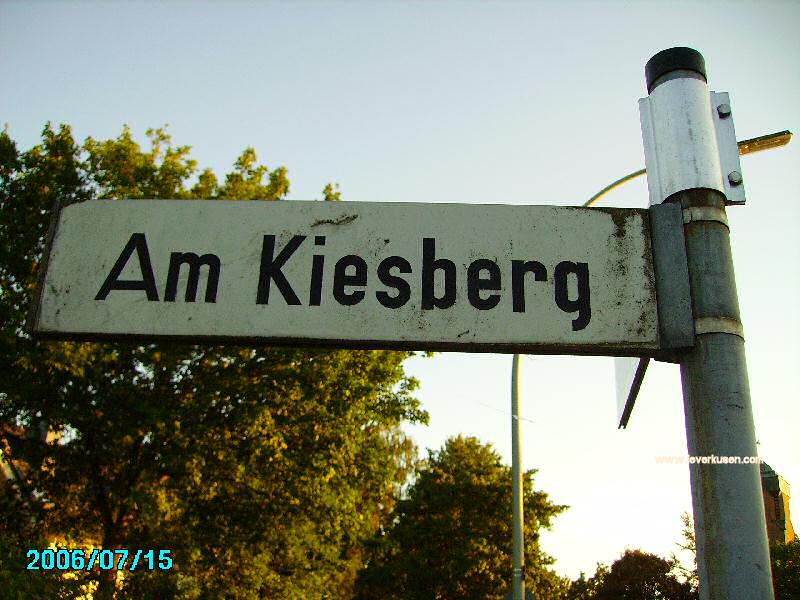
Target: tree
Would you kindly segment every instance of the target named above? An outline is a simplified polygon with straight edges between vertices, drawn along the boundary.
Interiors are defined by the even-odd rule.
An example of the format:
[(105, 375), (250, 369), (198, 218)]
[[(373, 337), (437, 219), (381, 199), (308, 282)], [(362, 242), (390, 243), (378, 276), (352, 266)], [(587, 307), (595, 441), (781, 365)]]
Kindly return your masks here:
[[(459, 436), (448, 440), (442, 449), (434, 453), (419, 472), (406, 498), (397, 504), (394, 522), (377, 536), (373, 555), (359, 579), (359, 598), (400, 598), (408, 600), (438, 598), (443, 600), (472, 599), (501, 599), (510, 588), (512, 539), (511, 524), (511, 473), (491, 446), (482, 444), (476, 438)], [(523, 480), (524, 498), (526, 585), (542, 600), (564, 597), (565, 583), (547, 567), (554, 561), (539, 548), (540, 529), (550, 526), (551, 520), (567, 508), (551, 503), (545, 493), (533, 489), (533, 471), (528, 471)]]
[(581, 572), (578, 578), (569, 583), (569, 590), (567, 596), (570, 600), (593, 600), (596, 596), (600, 584), (606, 576), (608, 572), (608, 568), (598, 563), (595, 575), (587, 579), (585, 574)]
[[(167, 344), (39, 342), (27, 333), (27, 314), (35, 293), (51, 207), (98, 198), (281, 200), (289, 191), (287, 169), (259, 166), (254, 149), (245, 150), (221, 182), (209, 169), (198, 174), (188, 146), (174, 146), (165, 130), (148, 130), (150, 149), (142, 150), (126, 127), (116, 139), (75, 143), (68, 126), (46, 126), (39, 145), (20, 153), (6, 130), (0, 136), (0, 445), (11, 474), (0, 495), (0, 550), (19, 561), (6, 570), (22, 591), (32, 580), (23, 570), (24, 546), (53, 542), (69, 547), (82, 546), (173, 549), (173, 572), (95, 572), (48, 580), (54, 586), (91, 586), (97, 598), (125, 597), (248, 598), (268, 597), (349, 598), (363, 554), (363, 544), (388, 518), (398, 490), (413, 466), (414, 448), (398, 427), (403, 421), (424, 422), (428, 418), (412, 395), (415, 383), (401, 368), (409, 352), (312, 350)], [(339, 198), (339, 190), (329, 186), (323, 193), (331, 201)]]
[(683, 551), (689, 553), (692, 557), (692, 568), (688, 568), (683, 565), (674, 553), (671, 557), (671, 561), (675, 566), (675, 572), (684, 580), (688, 583), (693, 591), (697, 591), (699, 587), (699, 576), (697, 560), (697, 552), (694, 525), (692, 518), (687, 511), (681, 514), (682, 529), (681, 533), (683, 540), (676, 545)]
[(681, 581), (676, 574), (677, 564), (673, 559), (665, 559), (656, 555), (638, 550), (628, 550), (608, 568), (598, 565), (598, 571), (592, 582), (592, 591), (588, 597), (594, 600), (693, 600), (697, 598), (697, 594), (688, 582)]
[(773, 580), (775, 591), (775, 600), (795, 600), (800, 597), (800, 538), (796, 538), (790, 543), (773, 543), (770, 549)]

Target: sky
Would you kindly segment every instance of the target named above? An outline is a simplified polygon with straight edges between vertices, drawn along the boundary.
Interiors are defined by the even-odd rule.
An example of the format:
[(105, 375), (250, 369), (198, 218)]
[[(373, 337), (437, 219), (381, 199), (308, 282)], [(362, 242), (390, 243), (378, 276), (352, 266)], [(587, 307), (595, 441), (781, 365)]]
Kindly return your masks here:
[[(289, 199), (316, 200), (327, 182), (339, 183), (343, 200), (578, 205), (612, 181), (644, 166), (637, 100), (645, 95), (644, 65), (658, 50), (690, 45), (705, 55), (710, 89), (729, 93), (739, 140), (783, 130), (800, 131), (800, 3), (794, 2), (244, 2), (0, 2), (0, 119), (23, 150), (37, 143), (45, 123), (69, 123), (77, 139), (117, 137), (125, 123), (142, 144), (147, 128), (167, 125), (176, 143), (189, 145), (199, 165), (224, 174), (248, 145), (270, 169), (286, 165), (292, 184)], [(681, 539), (681, 512), (691, 512), (688, 466), (656, 464), (656, 456), (687, 455), (679, 370), (673, 364), (651, 363), (627, 430), (617, 430), (613, 358), (527, 355), (522, 362), (523, 466), (537, 471), (534, 485), (568, 508), (541, 540), (561, 574), (593, 573), (597, 562), (610, 564), (628, 547), (669, 555)], [(800, 396), (798, 392), (800, 260), (798, 184), (800, 145), (790, 146), (741, 158), (748, 203), (728, 209), (759, 454), (796, 489), (791, 508), (800, 526)], [(406, 370), (420, 381), (418, 396), (430, 416), (430, 425), (407, 428), (421, 448), (438, 449), (448, 437), (462, 433), (490, 443), (510, 465), (510, 355), (443, 353), (409, 360)], [(647, 185), (641, 177), (602, 199), (604, 206), (647, 207)]]

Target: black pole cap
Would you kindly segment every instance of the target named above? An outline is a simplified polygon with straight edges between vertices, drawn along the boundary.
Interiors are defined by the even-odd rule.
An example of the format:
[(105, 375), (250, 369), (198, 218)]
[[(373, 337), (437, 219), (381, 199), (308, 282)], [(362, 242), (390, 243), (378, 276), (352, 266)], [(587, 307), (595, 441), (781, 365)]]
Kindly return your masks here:
[(677, 70), (686, 70), (693, 71), (702, 76), (703, 80), (707, 81), (704, 58), (699, 52), (691, 48), (685, 47), (674, 47), (662, 51), (654, 55), (647, 63), (645, 67), (645, 72), (648, 94), (652, 91), (653, 85), (660, 77), (670, 72)]

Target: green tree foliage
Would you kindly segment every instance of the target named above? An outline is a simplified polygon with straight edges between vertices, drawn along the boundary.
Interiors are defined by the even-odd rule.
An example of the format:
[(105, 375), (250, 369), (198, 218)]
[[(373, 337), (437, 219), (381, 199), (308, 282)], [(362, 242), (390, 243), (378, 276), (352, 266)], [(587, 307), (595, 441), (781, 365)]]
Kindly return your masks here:
[(627, 550), (609, 567), (599, 564), (596, 574), (587, 581), (583, 576), (573, 583), (570, 598), (585, 600), (695, 600), (698, 596), (691, 584), (680, 577), (678, 565), (674, 559), (667, 559), (639, 550)]
[(341, 201), (341, 193), (338, 184), (327, 183), (323, 190), (323, 200), (330, 201)]
[[(509, 591), (512, 564), (511, 499), (511, 473), (491, 446), (482, 444), (475, 438), (459, 436), (448, 440), (442, 449), (434, 453), (419, 473), (406, 498), (398, 503), (394, 522), (376, 538), (374, 554), (359, 580), (359, 597), (410, 600), (438, 598), (444, 600), (499, 600)], [(540, 530), (550, 526), (551, 520), (567, 508), (551, 503), (545, 493), (533, 490), (533, 470), (524, 475), (524, 505), (526, 584), (539, 600), (548, 600), (564, 597), (565, 583), (547, 567), (553, 562), (539, 547)]]
[(699, 587), (699, 577), (697, 559), (696, 543), (693, 520), (687, 511), (681, 514), (682, 529), (681, 532), (682, 541), (677, 543), (680, 550), (689, 554), (692, 558), (692, 567), (688, 568), (684, 566), (678, 557), (674, 553), (671, 557), (671, 561), (675, 566), (675, 572), (685, 581), (689, 584), (692, 590), (697, 591)]
[[(289, 192), (287, 169), (259, 166), (255, 152), (247, 148), (221, 182), (209, 169), (198, 174), (188, 146), (174, 146), (165, 130), (148, 130), (149, 149), (141, 149), (126, 127), (118, 138), (76, 144), (69, 128), (46, 126), (40, 144), (22, 153), (5, 130), (0, 136), (0, 442), (8, 479), (0, 482), (0, 582), (8, 592), (23, 597), (52, 597), (94, 588), (96, 598), (182, 597), (187, 598), (350, 598), (358, 569), (363, 563), (363, 543), (387, 522), (399, 489), (413, 466), (414, 448), (398, 428), (402, 421), (425, 422), (427, 417), (411, 394), (416, 383), (403, 372), (404, 352), (312, 350), (128, 343), (74, 343), (34, 341), (27, 332), (27, 316), (34, 296), (52, 207), (97, 198), (280, 200)], [(70, 579), (34, 577), (24, 571), (24, 548), (54, 542), (67, 546), (173, 548), (175, 570), (169, 573), (87, 573)], [(327, 199), (338, 199), (338, 190), (329, 186), (324, 193)]]
[(588, 579), (585, 574), (581, 572), (578, 579), (571, 581), (568, 587), (569, 590), (567, 596), (571, 600), (593, 600), (596, 596), (599, 585), (607, 574), (608, 569), (605, 565), (598, 564), (596, 574)]
[(775, 600), (795, 600), (800, 598), (800, 538), (795, 538), (791, 543), (775, 543), (770, 547), (773, 580), (775, 591)]

